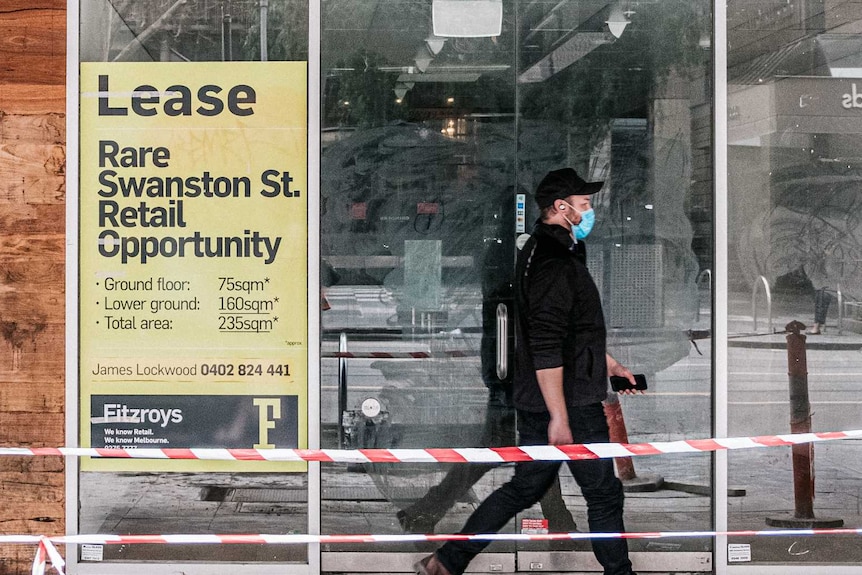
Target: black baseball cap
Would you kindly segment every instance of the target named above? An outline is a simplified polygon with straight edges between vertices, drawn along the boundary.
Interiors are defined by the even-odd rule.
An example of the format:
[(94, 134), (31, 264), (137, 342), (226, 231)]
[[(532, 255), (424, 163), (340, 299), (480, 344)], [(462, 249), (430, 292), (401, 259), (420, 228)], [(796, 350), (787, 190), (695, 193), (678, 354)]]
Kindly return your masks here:
[(540, 209), (551, 206), (555, 200), (567, 198), (572, 195), (592, 195), (601, 190), (604, 182), (587, 182), (580, 177), (573, 168), (563, 168), (551, 171), (539, 183), (535, 193), (535, 199)]

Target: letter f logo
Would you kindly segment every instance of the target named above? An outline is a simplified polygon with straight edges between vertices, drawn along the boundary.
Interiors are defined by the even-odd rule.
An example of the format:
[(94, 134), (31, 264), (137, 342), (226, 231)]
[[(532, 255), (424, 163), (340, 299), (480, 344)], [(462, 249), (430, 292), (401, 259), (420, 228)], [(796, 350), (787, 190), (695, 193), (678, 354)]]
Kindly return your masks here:
[(281, 400), (278, 398), (254, 398), (253, 403), (258, 408), (259, 424), (259, 442), (252, 446), (256, 449), (270, 449), (275, 448), (275, 445), (268, 442), (268, 438), (269, 430), (275, 428), (275, 420), (281, 419)]

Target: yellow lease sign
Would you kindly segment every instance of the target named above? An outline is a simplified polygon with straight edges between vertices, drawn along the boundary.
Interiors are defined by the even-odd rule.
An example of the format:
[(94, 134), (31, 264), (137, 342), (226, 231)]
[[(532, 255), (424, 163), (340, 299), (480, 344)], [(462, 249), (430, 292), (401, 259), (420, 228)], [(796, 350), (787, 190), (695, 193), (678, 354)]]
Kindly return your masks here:
[[(301, 448), (307, 446), (307, 71), (306, 62), (156, 63), (82, 63), (80, 109), (79, 289), (79, 369), (81, 446), (112, 448), (215, 448), (236, 449)], [(305, 463), (181, 460), (87, 459), (81, 463), (84, 470), (153, 471), (300, 471)]]

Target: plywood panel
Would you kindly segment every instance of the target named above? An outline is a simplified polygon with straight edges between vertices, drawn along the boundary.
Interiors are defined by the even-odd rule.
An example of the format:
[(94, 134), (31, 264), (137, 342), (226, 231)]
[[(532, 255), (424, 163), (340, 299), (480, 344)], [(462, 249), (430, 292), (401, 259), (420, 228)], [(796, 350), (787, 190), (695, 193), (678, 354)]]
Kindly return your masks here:
[(57, 144), (0, 143), (0, 202), (43, 203), (55, 203), (65, 201), (65, 147)]
[[(46, 254), (40, 259), (26, 261), (21, 258), (20, 249), (13, 253), (10, 247), (9, 253), (0, 253), (0, 294), (8, 292), (34, 293), (47, 295), (54, 291), (62, 297), (64, 286), (63, 272), (65, 263), (63, 259), (63, 250), (53, 254)], [(0, 212), (0, 228), (6, 229), (18, 239), (3, 243), (7, 248), (29, 239), (43, 239), (45, 235), (37, 233), (29, 234), (15, 230), (16, 223), (24, 222), (23, 226), (28, 226), (23, 216), (17, 220), (6, 221), (3, 213), (5, 209)], [(35, 209), (29, 217), (44, 216), (44, 220), (51, 220), (57, 216), (56, 209), (48, 210)], [(46, 237), (63, 238), (58, 234), (54, 233)], [(27, 210), (16, 210), (20, 213)], [(63, 206), (50, 206), (55, 208)]]
[(19, 234), (15, 236), (0, 236), (0, 252), (4, 252), (4, 260), (9, 261), (18, 261), (37, 258), (56, 258), (65, 252), (65, 239), (62, 234)]
[[(64, 394), (63, 385), (59, 380), (64, 369), (65, 324), (61, 323), (43, 323), (40, 316), (33, 314), (28, 317), (4, 319), (0, 316), (0, 382), (4, 385), (16, 385), (29, 386), (35, 402), (45, 395)], [(37, 381), (57, 383), (55, 388), (36, 388), (33, 383)], [(0, 417), (5, 421), (4, 413), (0, 412)]]
[(0, 457), (0, 472), (7, 473), (12, 472), (22, 474), (46, 474), (50, 473), (59, 474), (66, 468), (62, 457), (9, 457)]
[(10, 143), (48, 143), (62, 146), (66, 139), (65, 126), (65, 115), (56, 113), (27, 114), (13, 113), (5, 113), (0, 116), (0, 140)]
[[(62, 501), (62, 489), (57, 489), (58, 494), (50, 500), (30, 501), (18, 503), (12, 501), (8, 508), (19, 527), (16, 531), (9, 533), (20, 534), (34, 534), (61, 535), (57, 530), (57, 521), (52, 518), (63, 516), (64, 508)], [(44, 474), (44, 476), (56, 475), (62, 477), (60, 474)], [(6, 526), (4, 523), (4, 531)]]
[(9, 11), (4, 2), (4, 10), (0, 15), (0, 84), (15, 83), (61, 85), (65, 84), (65, 11), (48, 9), (24, 9)]
[(11, 506), (17, 505), (21, 508), (25, 507), (24, 503), (33, 502), (44, 502), (55, 503), (63, 500), (64, 481), (62, 475), (57, 473), (44, 474), (45, 481), (35, 484), (29, 481), (19, 473), (9, 472), (0, 472), (0, 495), (4, 500), (4, 505)]
[[(4, 575), (24, 575), (30, 571), (26, 569), (27, 562), (32, 563), (36, 549), (35, 545), (0, 545), (0, 572)], [(27, 533), (17, 524), (25, 522), (16, 521), (10, 524), (4, 524), (9, 533)]]
[(0, 84), (0, 115), (5, 114), (57, 114), (65, 118), (65, 85), (15, 84)]
[[(0, 0), (0, 445), (57, 446), (64, 445), (65, 291), (65, 91), (66, 0)], [(0, 462), (0, 533), (61, 535), (65, 528), (64, 459), (59, 457), (3, 457)], [(29, 573), (36, 546), (0, 546), (0, 575), (20, 575)]]
[(13, 446), (32, 447), (58, 447), (64, 437), (64, 423), (62, 415), (54, 413), (45, 414), (25, 413), (7, 413), (3, 413), (3, 423), (0, 427), (0, 444)]
[[(48, 338), (42, 345), (63, 343), (54, 338), (63, 337), (64, 329), (65, 303), (64, 285), (57, 283), (64, 280), (64, 266), (60, 264), (48, 264), (49, 268), (55, 270), (59, 277), (55, 276), (41, 285), (6, 280), (0, 282), (0, 319), (6, 322), (16, 322), (23, 330), (28, 324), (39, 323), (42, 327), (38, 331)], [(0, 278), (6, 279), (14, 272), (17, 265), (8, 265), (0, 260)], [(0, 339), (20, 346), (21, 342), (18, 338), (11, 337), (11, 333), (0, 334)], [(0, 375), (4, 368), (0, 364)]]
[(17, 412), (43, 414), (53, 417), (65, 414), (64, 398), (58, 394), (41, 394), (37, 395), (32, 392), (33, 388), (44, 390), (57, 389), (63, 384), (63, 372), (56, 372), (56, 379), (51, 381), (39, 381), (31, 378), (27, 384), (14, 384), (0, 380), (0, 412), (5, 413)]
[[(65, 205), (61, 203), (48, 204), (22, 203), (18, 202), (5, 204), (0, 211), (0, 229), (3, 235), (13, 235), (36, 234), (43, 232), (58, 234), (62, 234), (65, 227)], [(40, 261), (26, 263), (28, 267), (24, 278), (28, 281), (41, 283), (47, 279), (38, 266)], [(63, 253), (46, 254), (45, 261), (63, 262)], [(6, 253), (0, 252), (0, 265), (13, 261), (7, 257)], [(1, 270), (0, 272), (0, 283), (3, 282)], [(39, 275), (33, 277), (33, 272)]]
[(43, 10), (47, 9), (56, 10), (66, 10), (66, 0), (4, 0), (0, 6), (0, 19), (5, 14), (27, 10)]

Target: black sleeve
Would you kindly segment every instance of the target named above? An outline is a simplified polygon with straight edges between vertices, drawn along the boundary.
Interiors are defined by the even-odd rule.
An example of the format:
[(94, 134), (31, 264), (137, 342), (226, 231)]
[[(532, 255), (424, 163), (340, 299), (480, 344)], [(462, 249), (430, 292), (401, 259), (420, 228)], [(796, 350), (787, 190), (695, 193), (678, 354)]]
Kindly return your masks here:
[(573, 272), (571, 266), (559, 260), (550, 260), (533, 271), (527, 296), (527, 335), (535, 369), (539, 370), (563, 366), (563, 348), (573, 301), (573, 292), (571, 288), (571, 276)]

